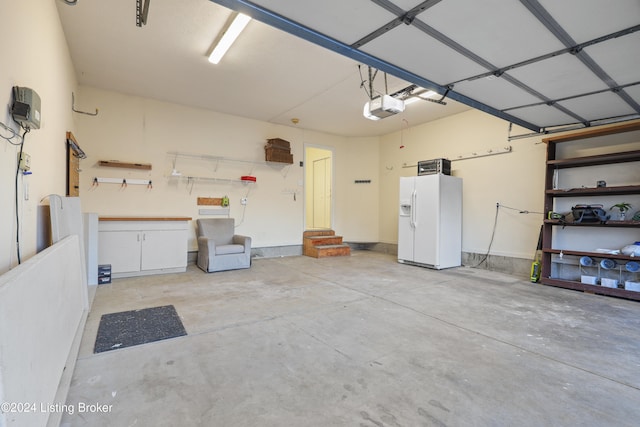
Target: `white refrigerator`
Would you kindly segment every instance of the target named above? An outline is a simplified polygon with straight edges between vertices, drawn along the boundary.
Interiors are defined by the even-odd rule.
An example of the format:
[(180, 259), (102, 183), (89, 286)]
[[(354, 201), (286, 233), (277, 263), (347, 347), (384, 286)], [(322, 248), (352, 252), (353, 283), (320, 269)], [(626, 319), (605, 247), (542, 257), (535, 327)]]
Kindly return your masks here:
[(400, 177), (399, 229), (398, 234), (398, 262), (417, 265), (437, 269), (461, 266), (462, 234), (462, 178), (439, 174), (412, 177)]

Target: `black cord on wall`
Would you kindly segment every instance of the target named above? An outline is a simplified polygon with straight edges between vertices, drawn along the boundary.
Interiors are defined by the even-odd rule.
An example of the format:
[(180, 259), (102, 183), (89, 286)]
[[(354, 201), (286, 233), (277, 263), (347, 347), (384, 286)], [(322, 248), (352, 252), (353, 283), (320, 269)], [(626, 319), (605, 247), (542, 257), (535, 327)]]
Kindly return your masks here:
[(487, 262), (494, 240), (495, 235), (498, 223), (498, 219), (499, 213), (500, 208), (516, 211), (521, 214), (538, 214), (545, 215), (541, 212), (524, 210), (506, 206), (497, 202), (492, 232), (491, 237), (487, 251), (484, 255), (481, 261), (476, 264), (471, 268), (476, 268), (483, 264), (483, 263)]
[(21, 139), (20, 148), (17, 160), (15, 182), (15, 202), (16, 224), (16, 246), (17, 258), (18, 264), (21, 264), (20, 243), (20, 232), (19, 209), (19, 194), (18, 189), (20, 169), (20, 161), (22, 157), (23, 150), (25, 139), (26, 134), (29, 132), (30, 128), (25, 128)]
[(476, 268), (483, 264), (485, 262), (486, 262), (490, 253), (492, 245), (494, 240), (495, 234), (497, 228), (498, 216), (500, 207), (500, 203), (496, 203), (496, 210), (494, 220), (493, 228), (489, 245), (486, 253), (481, 261), (472, 267), (472, 268)]

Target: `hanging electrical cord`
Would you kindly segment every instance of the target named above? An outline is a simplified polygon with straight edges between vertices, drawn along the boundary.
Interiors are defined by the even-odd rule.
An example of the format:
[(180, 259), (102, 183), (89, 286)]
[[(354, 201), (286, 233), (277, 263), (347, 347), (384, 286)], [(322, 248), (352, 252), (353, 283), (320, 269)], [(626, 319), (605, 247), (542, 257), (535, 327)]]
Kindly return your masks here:
[(31, 130), (28, 128), (24, 128), (24, 132), (21, 138), (20, 148), (16, 167), (15, 184), (15, 202), (16, 224), (16, 248), (17, 258), (18, 264), (21, 264), (20, 241), (19, 201), (18, 190), (19, 185), (20, 165), (20, 160), (22, 157), (23, 150), (26, 134)]
[[(247, 206), (246, 203), (243, 205), (243, 209), (241, 219), (239, 223), (235, 225), (234, 229), (235, 228), (236, 228), (243, 224), (244, 220), (245, 220), (246, 206)], [(251, 187), (249, 187), (246, 194), (245, 195), (244, 199), (246, 200), (248, 197), (251, 191)]]
[(491, 237), (487, 251), (480, 262), (472, 267), (472, 268), (476, 268), (483, 264), (483, 263), (487, 261), (494, 240), (495, 234), (497, 227), (498, 217), (500, 205), (499, 203), (496, 203), (496, 208), (493, 227)]
[(544, 215), (544, 213), (543, 212), (531, 211), (519, 209), (503, 205), (499, 203), (498, 202), (498, 207), (510, 210), (516, 211), (521, 214), (539, 214)]
[(544, 212), (531, 211), (519, 209), (503, 205), (498, 202), (496, 205), (496, 209), (491, 237), (487, 251), (483, 256), (482, 260), (477, 264), (470, 268), (476, 268), (486, 262), (490, 253), (494, 239), (497, 227), (498, 219), (499, 212), (500, 208), (516, 211), (521, 214), (539, 214), (544, 215)]
[(407, 120), (403, 118), (400, 132), (400, 144), (399, 148), (402, 149), (405, 147), (404, 142), (404, 131), (409, 129), (409, 123)]

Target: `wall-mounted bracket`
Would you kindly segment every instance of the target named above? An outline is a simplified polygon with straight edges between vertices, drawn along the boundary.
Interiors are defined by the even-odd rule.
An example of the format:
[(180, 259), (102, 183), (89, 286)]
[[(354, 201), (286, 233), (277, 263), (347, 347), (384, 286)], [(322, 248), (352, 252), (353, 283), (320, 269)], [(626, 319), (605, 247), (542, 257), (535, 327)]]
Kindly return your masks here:
[(78, 113), (91, 116), (97, 116), (99, 111), (96, 107), (95, 112), (96, 113), (87, 112), (79, 110), (75, 108), (75, 96), (73, 92), (72, 93), (72, 111)]
[(147, 24), (147, 20), (149, 11), (149, 6), (150, 0), (136, 0), (136, 26), (141, 27)]
[(152, 189), (152, 180), (144, 179), (138, 179), (116, 178), (98, 177), (94, 177), (92, 185), (93, 187), (97, 187), (100, 184), (119, 184), (123, 189), (126, 188), (130, 185), (145, 185), (148, 189)]
[(504, 146), (502, 147), (495, 147), (491, 148), (463, 154), (450, 158), (451, 161), (462, 160), (480, 157), (492, 156), (495, 155), (508, 153), (512, 151), (512, 146)]
[[(448, 157), (445, 159), (453, 161), (469, 159), (496, 155), (508, 153), (512, 151), (512, 146), (503, 146), (501, 147), (495, 147), (487, 149), (479, 150), (472, 152), (459, 155), (452, 157)], [(417, 164), (411, 164), (403, 163), (402, 168), (413, 168), (417, 167)]]

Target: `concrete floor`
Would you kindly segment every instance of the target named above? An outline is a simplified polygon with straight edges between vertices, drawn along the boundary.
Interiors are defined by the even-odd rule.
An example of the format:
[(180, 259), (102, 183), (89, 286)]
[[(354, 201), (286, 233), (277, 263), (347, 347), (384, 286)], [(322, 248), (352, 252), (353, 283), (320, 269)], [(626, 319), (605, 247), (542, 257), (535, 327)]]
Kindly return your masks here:
[[(191, 265), (186, 273), (115, 280), (111, 285), (99, 285), (87, 324), (67, 403), (78, 409), (78, 403), (111, 405), (110, 412), (64, 414), (61, 426), (392, 426), (637, 426), (640, 419), (640, 303), (538, 285), (504, 274), (463, 267), (438, 271), (398, 264), (391, 255), (356, 250), (351, 257), (324, 259), (297, 257), (255, 260), (251, 269), (207, 274)], [(96, 354), (92, 353), (101, 314), (165, 305), (173, 303), (187, 330), (187, 336)]]

